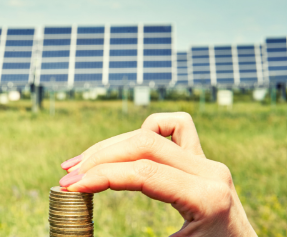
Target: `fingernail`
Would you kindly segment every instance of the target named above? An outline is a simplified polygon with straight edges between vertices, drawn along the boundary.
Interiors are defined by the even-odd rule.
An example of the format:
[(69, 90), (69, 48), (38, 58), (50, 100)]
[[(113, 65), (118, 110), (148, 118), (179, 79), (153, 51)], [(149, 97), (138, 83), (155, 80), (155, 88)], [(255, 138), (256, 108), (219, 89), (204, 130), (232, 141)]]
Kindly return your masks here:
[(82, 179), (85, 174), (77, 174), (79, 173), (79, 169), (77, 169), (63, 177), (59, 182), (61, 187), (67, 187), (77, 182)]
[(61, 164), (62, 169), (67, 170), (79, 163), (82, 159), (83, 155), (82, 154), (66, 161)]

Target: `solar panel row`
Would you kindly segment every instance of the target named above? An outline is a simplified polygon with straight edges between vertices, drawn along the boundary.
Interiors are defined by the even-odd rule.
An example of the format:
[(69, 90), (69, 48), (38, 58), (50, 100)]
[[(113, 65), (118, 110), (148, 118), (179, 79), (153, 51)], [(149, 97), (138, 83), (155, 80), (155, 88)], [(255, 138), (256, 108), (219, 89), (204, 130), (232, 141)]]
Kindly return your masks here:
[(168, 25), (155, 26), (138, 25), (132, 26), (60, 27), (46, 27), (37, 34), (35, 29), (0, 29), (0, 83), (4, 85), (10, 83), (17, 85), (23, 85), (33, 82), (47, 86), (55, 83), (65, 87), (82, 87), (86, 85), (112, 85), (117, 86), (125, 84), (134, 85), (139, 84), (165, 86), (170, 84), (195, 85), (252, 85), (287, 81), (287, 58), (286, 37), (278, 38), (268, 38), (264, 44), (260, 45), (206, 46), (193, 46), (186, 52), (175, 52), (172, 26)]

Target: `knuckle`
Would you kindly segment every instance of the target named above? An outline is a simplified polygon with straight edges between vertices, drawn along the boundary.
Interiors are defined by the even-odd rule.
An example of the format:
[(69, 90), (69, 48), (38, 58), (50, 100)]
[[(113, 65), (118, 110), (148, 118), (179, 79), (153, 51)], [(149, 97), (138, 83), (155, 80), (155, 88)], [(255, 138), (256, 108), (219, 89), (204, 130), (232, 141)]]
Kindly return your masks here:
[(228, 212), (230, 209), (232, 201), (232, 196), (230, 188), (226, 184), (222, 183), (217, 186), (217, 190), (216, 190), (218, 198), (216, 201), (217, 201), (217, 212), (222, 213)]
[(230, 187), (233, 185), (233, 182), (231, 173), (229, 169), (225, 164), (219, 163), (219, 167), (218, 171), (219, 173), (219, 177), (221, 177), (221, 180)]
[(139, 160), (135, 162), (134, 163), (134, 170), (135, 174), (141, 178), (147, 179), (151, 177), (156, 173), (158, 168), (157, 165), (153, 162), (149, 160), (143, 159), (144, 160)]
[(192, 122), (192, 118), (190, 114), (186, 112), (177, 112), (178, 117), (182, 119), (183, 120), (191, 120)]
[(150, 131), (146, 130), (142, 130), (140, 134), (137, 135), (135, 140), (134, 140), (136, 148), (140, 150), (145, 153), (152, 153), (154, 148), (155, 148), (156, 138), (154, 133)]

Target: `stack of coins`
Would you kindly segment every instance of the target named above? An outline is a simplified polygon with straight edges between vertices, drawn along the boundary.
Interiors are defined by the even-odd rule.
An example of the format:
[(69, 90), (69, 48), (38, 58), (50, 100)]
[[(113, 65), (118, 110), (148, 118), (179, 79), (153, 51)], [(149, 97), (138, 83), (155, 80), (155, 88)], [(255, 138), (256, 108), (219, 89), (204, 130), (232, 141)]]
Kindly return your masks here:
[(59, 187), (60, 186), (51, 188), (50, 193), (49, 219), (50, 227), (50, 237), (71, 237), (78, 236), (89, 237), (93, 237), (93, 194), (84, 193), (76, 192), (70, 192), (65, 189), (67, 188)]

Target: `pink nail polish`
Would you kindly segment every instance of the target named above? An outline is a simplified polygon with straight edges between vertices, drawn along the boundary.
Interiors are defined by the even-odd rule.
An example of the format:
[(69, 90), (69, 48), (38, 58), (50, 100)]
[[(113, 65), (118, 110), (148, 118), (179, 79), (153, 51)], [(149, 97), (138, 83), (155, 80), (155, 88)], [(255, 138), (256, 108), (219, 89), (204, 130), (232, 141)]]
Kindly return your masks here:
[(78, 155), (80, 156), (77, 156), (62, 163), (61, 165), (62, 169), (67, 170), (79, 163), (82, 159), (82, 155)]
[(63, 177), (59, 182), (61, 187), (67, 187), (77, 182), (82, 179), (82, 176), (83, 178), (84, 174), (78, 174), (79, 170), (80, 169), (77, 169)]

